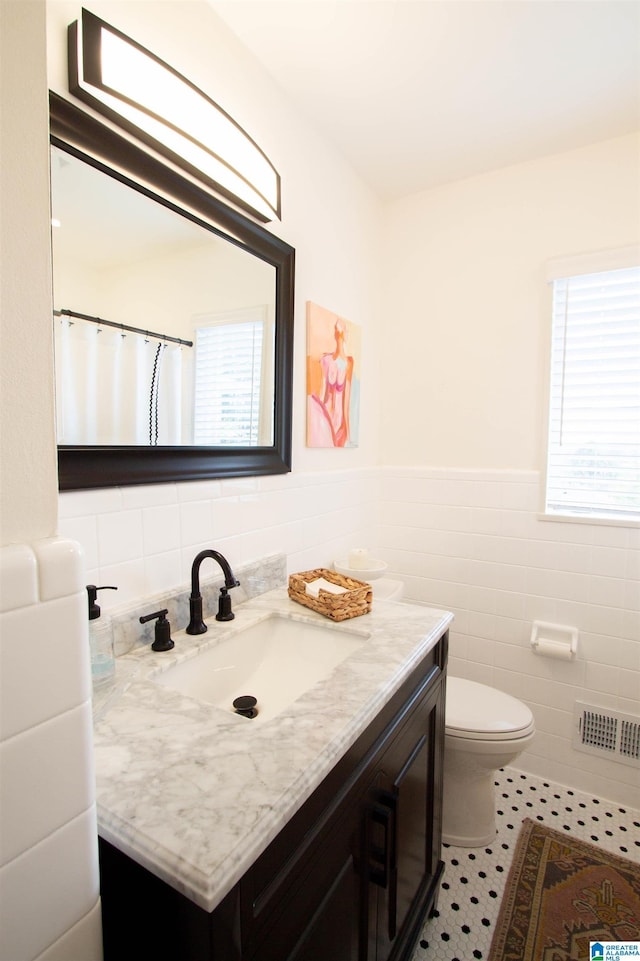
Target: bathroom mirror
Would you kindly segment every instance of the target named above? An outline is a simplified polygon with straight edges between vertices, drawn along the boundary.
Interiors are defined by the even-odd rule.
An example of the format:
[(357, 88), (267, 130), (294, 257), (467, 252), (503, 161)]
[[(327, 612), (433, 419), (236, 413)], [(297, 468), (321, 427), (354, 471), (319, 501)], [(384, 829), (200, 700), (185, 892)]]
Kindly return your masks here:
[(294, 249), (110, 128), (53, 93), (50, 97), (53, 273), (59, 477), (60, 490), (287, 472), (291, 465), (291, 384), (292, 380)]

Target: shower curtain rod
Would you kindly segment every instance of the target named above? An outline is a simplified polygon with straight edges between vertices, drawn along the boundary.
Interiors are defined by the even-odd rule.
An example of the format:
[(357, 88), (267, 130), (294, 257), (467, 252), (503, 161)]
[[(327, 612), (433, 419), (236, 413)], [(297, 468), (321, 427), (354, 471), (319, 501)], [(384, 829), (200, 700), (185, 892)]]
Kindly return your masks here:
[(193, 347), (194, 342), (171, 336), (110, 321), (97, 317), (80, 313), (67, 309), (53, 309), (54, 316), (66, 316), (75, 318), (133, 333), (145, 335), (152, 338), (189, 347)]

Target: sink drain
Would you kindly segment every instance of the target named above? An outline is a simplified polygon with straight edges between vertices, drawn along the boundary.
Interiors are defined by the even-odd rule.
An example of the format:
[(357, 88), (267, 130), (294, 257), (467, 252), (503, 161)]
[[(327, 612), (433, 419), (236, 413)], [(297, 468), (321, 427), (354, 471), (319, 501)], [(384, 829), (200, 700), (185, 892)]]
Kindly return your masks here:
[(254, 718), (258, 715), (257, 700), (253, 695), (244, 695), (236, 698), (233, 702), (233, 707), (235, 712), (240, 715), (249, 718)]

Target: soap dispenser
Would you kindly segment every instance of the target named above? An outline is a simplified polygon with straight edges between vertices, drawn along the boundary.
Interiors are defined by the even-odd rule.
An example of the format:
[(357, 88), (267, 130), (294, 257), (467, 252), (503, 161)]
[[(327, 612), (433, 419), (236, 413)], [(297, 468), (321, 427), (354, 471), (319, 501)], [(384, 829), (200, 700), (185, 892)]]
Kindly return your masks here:
[(115, 673), (115, 663), (112, 632), (110, 621), (101, 619), (101, 610), (96, 601), (98, 591), (104, 589), (117, 590), (116, 586), (103, 586), (87, 585), (89, 628), (89, 640), (90, 646), (92, 679), (94, 690), (103, 687), (114, 679)]

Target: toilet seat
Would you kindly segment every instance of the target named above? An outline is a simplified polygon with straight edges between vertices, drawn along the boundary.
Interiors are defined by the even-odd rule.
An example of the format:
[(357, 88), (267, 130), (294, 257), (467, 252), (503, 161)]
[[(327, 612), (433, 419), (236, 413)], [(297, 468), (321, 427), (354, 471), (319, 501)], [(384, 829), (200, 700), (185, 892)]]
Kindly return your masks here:
[(534, 731), (534, 718), (529, 708), (519, 700), (501, 691), (473, 681), (449, 676), (447, 680), (445, 734), (450, 737), (486, 741), (507, 741), (525, 738)]

